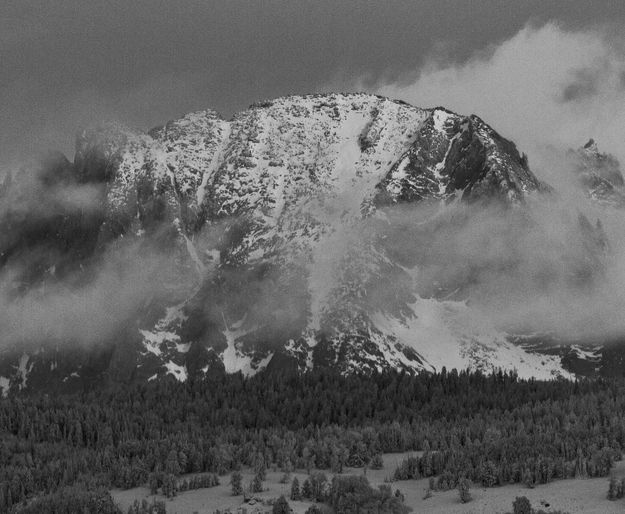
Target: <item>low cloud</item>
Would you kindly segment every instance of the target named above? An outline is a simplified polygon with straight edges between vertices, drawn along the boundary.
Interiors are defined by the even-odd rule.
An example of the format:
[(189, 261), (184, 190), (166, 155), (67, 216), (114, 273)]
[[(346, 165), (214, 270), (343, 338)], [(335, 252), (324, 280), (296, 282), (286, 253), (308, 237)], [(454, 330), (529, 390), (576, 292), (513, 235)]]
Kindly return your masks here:
[(592, 136), (605, 151), (615, 154), (621, 162), (625, 162), (625, 88), (623, 82), (625, 67), (621, 41), (599, 30), (569, 31), (551, 23), (539, 27), (528, 25), (511, 38), (498, 45), (477, 53), (463, 65), (450, 64), (433, 57), (427, 65), (396, 83), (377, 83), (375, 91), (386, 96), (402, 99), (417, 106), (428, 107), (441, 105), (463, 114), (476, 113), (506, 137), (515, 141), (530, 157), (530, 164), (539, 177), (548, 181), (553, 177), (542, 159), (548, 148), (561, 150), (581, 146)]
[[(452, 63), (434, 55), (425, 66), (392, 83), (382, 82), (372, 87), (363, 81), (354, 86), (424, 107), (444, 106), (462, 114), (477, 114), (504, 136), (514, 141), (520, 150), (528, 154), (531, 168), (540, 179), (555, 187), (555, 194), (529, 206), (535, 230), (489, 210), (471, 214), (474, 221), (458, 230), (451, 225), (441, 226), (438, 234), (429, 241), (430, 249), (420, 273), (425, 283), (473, 272), (468, 293), (474, 306), (483, 310), (496, 322), (503, 326), (556, 332), (568, 337), (612, 337), (625, 333), (622, 310), (625, 299), (625, 212), (590, 201), (581, 189), (567, 150), (581, 146), (591, 137), (596, 140), (601, 150), (615, 155), (621, 163), (625, 162), (625, 63), (622, 40), (610, 32), (598, 28), (590, 30), (567, 30), (552, 22), (541, 26), (528, 25), (511, 38), (479, 52), (463, 64)], [(578, 214), (584, 215), (593, 227), (599, 218), (610, 242), (610, 251), (602, 257), (603, 272), (596, 272), (592, 281), (579, 281), (574, 277), (583, 275), (585, 266), (592, 264), (584, 241), (580, 239)]]
[(495, 205), (490, 206), (456, 203), (442, 211), (428, 223), (422, 223), (426, 213), (419, 206), (396, 207), (387, 214), (393, 221), (392, 230), (384, 235), (385, 247), (403, 264), (414, 269), (417, 290), (421, 296), (465, 300), (475, 310), (502, 329), (521, 333), (530, 332), (553, 333), (568, 339), (586, 338), (599, 339), (625, 333), (625, 323), (622, 319), (622, 306), (625, 299), (625, 275), (617, 257), (623, 257), (622, 248), (612, 254), (603, 244), (600, 228), (577, 214), (565, 197), (538, 196), (529, 200), (528, 209), (511, 209)]
[(115, 336), (127, 335), (126, 328), (137, 328), (137, 318), (146, 312), (152, 304), (175, 298), (175, 291), (172, 286), (180, 276), (176, 274), (175, 261), (166, 254), (139, 242), (116, 248), (110, 248), (87, 273), (76, 271), (60, 280), (55, 280), (54, 269), (49, 270), (46, 280), (31, 287), (25, 292), (16, 291), (17, 281), (26, 267), (33, 264), (44, 250), (40, 248), (32, 252), (22, 266), (14, 265), (4, 270), (0, 280), (0, 325), (2, 329), (0, 348), (18, 343), (21, 349), (37, 348), (42, 345), (60, 345), (69, 343), (87, 345), (109, 342)]
[[(552, 331), (568, 336), (611, 336), (625, 333), (622, 308), (625, 303), (625, 214), (620, 210), (606, 209), (588, 200), (580, 189), (565, 151), (594, 137), (602, 148), (625, 162), (624, 130), (625, 124), (625, 61), (619, 52), (619, 43), (598, 30), (575, 32), (550, 24), (539, 27), (529, 26), (501, 44), (481, 52), (463, 64), (450, 65), (437, 58), (401, 82), (374, 85), (374, 91), (424, 107), (442, 105), (463, 114), (475, 113), (529, 154), (530, 165), (539, 178), (555, 186), (556, 194), (541, 197), (529, 205), (529, 218), (517, 211), (510, 212), (459, 205), (433, 223), (421, 223), (431, 212), (421, 207), (391, 209), (394, 227), (382, 227), (386, 250), (408, 268), (417, 267), (419, 292), (424, 295), (442, 293), (436, 287), (462, 285), (464, 297), (503, 327)], [(0, 325), (10, 328), (4, 336), (18, 341), (62, 340), (101, 341), (125, 323), (132, 323), (152, 299), (171, 300), (172, 290), (168, 284), (177, 281), (178, 257), (130, 243), (107, 251), (87, 283), (51, 285), (55, 289), (40, 292), (36, 289), (20, 297), (5, 295), (0, 300)], [(231, 315), (241, 320), (251, 299), (256, 303), (259, 321), (273, 316), (280, 327), (299, 324), (307, 314), (304, 279), (270, 275), (244, 276), (236, 270), (226, 277), (226, 286), (241, 287), (245, 294), (230, 300), (243, 306)], [(195, 79), (157, 81), (145, 84), (123, 102), (99, 100), (97, 92), (72, 101), (64, 123), (81, 126), (83, 116), (97, 116), (110, 110), (113, 103), (142, 111), (149, 110), (152, 102), (163, 103), (156, 91), (162, 89), (166, 98), (174, 88), (181, 93), (194, 88)], [(592, 228), (600, 218), (610, 242), (610, 252), (596, 262), (600, 249), (590, 248), (578, 214), (583, 214)], [(61, 203), (77, 209), (92, 204), (92, 189), (62, 190)], [(396, 277), (389, 273), (387, 286), (374, 290), (381, 304), (396, 295)], [(330, 266), (340, 263), (349, 252), (333, 245)], [(357, 232), (368, 236), (379, 228), (374, 220), (366, 220)], [(221, 308), (205, 313), (210, 322), (219, 323), (225, 319)], [(4, 275), (0, 291), (5, 292), (13, 277)], [(320, 266), (318, 276), (331, 276), (331, 272)], [(311, 279), (323, 285), (313, 272)]]

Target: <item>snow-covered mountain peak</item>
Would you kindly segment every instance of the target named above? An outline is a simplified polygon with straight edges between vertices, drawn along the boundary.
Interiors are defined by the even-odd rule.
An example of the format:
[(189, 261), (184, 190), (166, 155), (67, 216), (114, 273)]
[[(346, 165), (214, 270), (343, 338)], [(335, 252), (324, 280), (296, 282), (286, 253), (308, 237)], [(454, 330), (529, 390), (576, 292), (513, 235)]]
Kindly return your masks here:
[(398, 254), (402, 237), (413, 237), (397, 225), (398, 213), (410, 207), (416, 225), (427, 225), (431, 216), (458, 202), (523, 206), (528, 195), (539, 193), (544, 187), (530, 171), (525, 156), (477, 116), (462, 116), (441, 107), (424, 109), (378, 96), (358, 93), (291, 96), (260, 102), (226, 120), (211, 110), (195, 112), (144, 133), (118, 125), (106, 125), (85, 131), (78, 138), (74, 172), (80, 181), (97, 183), (101, 194), (101, 214), (92, 221), (96, 252), (115, 240), (154, 241), (172, 256), (180, 273), (171, 304), (155, 305), (146, 300), (145, 314), (133, 324), (124, 355), (136, 359), (133, 374), (146, 378), (168, 373), (179, 379), (219, 366), (252, 374), (260, 368), (286, 362), (303, 369), (312, 366), (332, 366), (344, 372), (395, 367), (414, 371), (440, 368), (445, 354), (453, 355), (453, 366), (487, 369), (496, 367), (517, 368), (527, 374), (546, 377), (562, 371), (556, 359), (532, 356), (508, 341), (504, 333), (473, 316), (465, 303), (421, 297), (417, 289), (418, 257)]

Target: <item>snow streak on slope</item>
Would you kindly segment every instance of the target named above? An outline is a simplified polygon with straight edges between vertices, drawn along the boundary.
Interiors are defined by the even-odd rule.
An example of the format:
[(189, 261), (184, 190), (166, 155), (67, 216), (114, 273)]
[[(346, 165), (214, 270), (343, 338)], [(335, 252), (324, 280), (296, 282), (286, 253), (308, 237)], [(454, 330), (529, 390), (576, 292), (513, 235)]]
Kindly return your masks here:
[(268, 355), (261, 364), (253, 366), (253, 358), (244, 354), (237, 348), (237, 339), (241, 336), (246, 335), (249, 331), (241, 328), (245, 320), (244, 318), (229, 326), (222, 312), (222, 317), (225, 327), (223, 333), (226, 339), (227, 345), (221, 356), (224, 366), (226, 372), (231, 373), (242, 372), (246, 377), (261, 369), (271, 360), (273, 354)]

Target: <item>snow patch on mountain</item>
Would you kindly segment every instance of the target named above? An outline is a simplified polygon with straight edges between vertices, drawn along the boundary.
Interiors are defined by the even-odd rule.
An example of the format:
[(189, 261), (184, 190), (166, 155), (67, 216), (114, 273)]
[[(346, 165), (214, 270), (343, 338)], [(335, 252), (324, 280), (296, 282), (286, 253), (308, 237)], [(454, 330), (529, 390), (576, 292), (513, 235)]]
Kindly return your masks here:
[(495, 328), (489, 320), (469, 308), (465, 302), (449, 301), (441, 301), (419, 298), (411, 307), (415, 315), (402, 320), (379, 314), (374, 317), (374, 323), (383, 333), (397, 338), (398, 342), (417, 351), (424, 360), (423, 369), (431, 371), (439, 371), (443, 368), (469, 369), (489, 372), (501, 369), (515, 370), (520, 376), (541, 379), (551, 379), (559, 376), (571, 378), (571, 374), (563, 370), (559, 358), (555, 356), (538, 355), (526, 352), (521, 348), (507, 341), (506, 335)]
[(8, 394), (10, 386), (10, 380), (8, 377), (0, 376), (0, 391), (3, 397), (6, 397)]
[(187, 381), (188, 375), (186, 367), (177, 364), (172, 361), (167, 361), (164, 365), (166, 369), (166, 373), (171, 375), (179, 381), (182, 382)]

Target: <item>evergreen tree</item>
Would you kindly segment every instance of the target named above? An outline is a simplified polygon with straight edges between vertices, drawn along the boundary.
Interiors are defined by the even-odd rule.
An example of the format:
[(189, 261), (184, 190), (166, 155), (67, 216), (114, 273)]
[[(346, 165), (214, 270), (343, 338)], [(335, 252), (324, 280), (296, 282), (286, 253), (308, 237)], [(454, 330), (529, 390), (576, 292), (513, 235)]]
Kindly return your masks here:
[(307, 479), (305, 479), (302, 486), (301, 493), (302, 498), (307, 499), (312, 499), (312, 495), (313, 495), (310, 481), (307, 477)]
[(253, 493), (259, 493), (263, 491), (263, 481), (261, 477), (261, 474), (257, 473), (251, 483), (250, 490)]
[(239, 496), (243, 493), (242, 480), (242, 474), (238, 471), (234, 471), (231, 476), (231, 488), (233, 496)]
[(532, 514), (533, 510), (530, 502), (528, 498), (524, 496), (520, 497), (516, 497), (512, 504), (513, 508), (513, 514)]
[(620, 498), (623, 496), (621, 486), (621, 480), (617, 479), (615, 476), (611, 476), (609, 481), (608, 498), (610, 500), (615, 500)]
[(157, 494), (160, 483), (159, 477), (157, 473), (150, 473), (148, 481), (149, 488), (150, 490), (150, 494), (154, 495)]
[(472, 497), (470, 491), (470, 483), (468, 479), (464, 478), (459, 481), (458, 488), (460, 501), (463, 503), (467, 503), (471, 501)]
[(524, 472), (523, 477), (523, 482), (528, 488), (532, 489), (535, 485), (535, 481), (533, 473), (528, 469), (527, 468)]
[(302, 498), (300, 490), (299, 481), (297, 477), (294, 477), (291, 486), (291, 490), (290, 499), (293, 501), (298, 501)]
[(273, 506), (272, 510), (272, 514), (291, 514), (291, 509), (285, 497), (282, 495), (276, 501)]
[(254, 471), (256, 475), (260, 477), (261, 482), (266, 479), (266, 462), (264, 456), (261, 452), (257, 452), (254, 464)]
[(325, 495), (327, 483), (327, 478), (324, 472), (314, 472), (309, 477), (311, 489), (311, 498), (315, 501), (321, 502), (325, 501)]
[(381, 454), (377, 453), (372, 457), (371, 464), (371, 469), (378, 470), (383, 469), (384, 466), (383, 461)]
[(177, 488), (177, 484), (176, 479), (172, 474), (168, 474), (163, 477), (162, 485), (161, 487), (163, 495), (169, 498), (176, 496)]
[(339, 455), (335, 453), (333, 453), (331, 457), (330, 465), (331, 469), (332, 472), (336, 474), (341, 474), (343, 471), (343, 464), (341, 459)]

